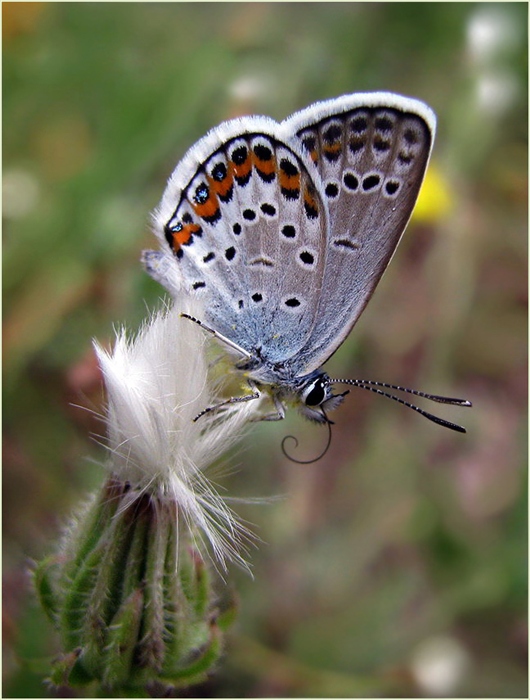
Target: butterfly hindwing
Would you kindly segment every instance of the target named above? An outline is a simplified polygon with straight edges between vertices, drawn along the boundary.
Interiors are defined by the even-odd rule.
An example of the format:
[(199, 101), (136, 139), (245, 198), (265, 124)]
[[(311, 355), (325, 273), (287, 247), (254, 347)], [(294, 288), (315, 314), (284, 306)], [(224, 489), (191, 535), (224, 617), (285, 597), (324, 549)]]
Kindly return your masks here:
[(292, 116), (282, 124), (284, 134), (298, 139), (321, 177), (323, 197), (329, 210), (330, 220), (326, 266), (316, 323), (311, 336), (298, 356), (299, 372), (308, 372), (324, 363), (347, 336), (372, 294), (394, 252), (412, 212), (428, 162), (435, 130), (435, 116), (422, 102), (386, 93), (373, 93), (347, 96), (316, 104)]

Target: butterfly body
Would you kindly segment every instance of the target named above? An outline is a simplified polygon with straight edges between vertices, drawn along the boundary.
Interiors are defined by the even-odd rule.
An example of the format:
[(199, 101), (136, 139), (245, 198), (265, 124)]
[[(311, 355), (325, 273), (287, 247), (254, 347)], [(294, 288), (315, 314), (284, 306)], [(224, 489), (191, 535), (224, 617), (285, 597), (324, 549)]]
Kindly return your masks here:
[[(246, 373), (247, 380), (254, 391), (256, 398), (263, 393), (269, 396), (276, 410), (265, 415), (262, 419), (271, 420), (279, 420), (284, 418), (285, 412), (285, 406), (289, 405), (297, 409), (308, 419), (318, 423), (328, 422), (327, 411), (332, 410), (341, 403), (346, 392), (337, 395), (333, 394), (331, 379), (323, 370), (315, 370), (307, 375), (296, 377), (286, 377), (274, 367), (268, 368), (264, 366), (265, 372)], [(265, 375), (265, 380), (256, 377)]]
[(430, 156), (436, 120), (430, 108), (416, 100), (389, 93), (359, 93), (317, 103), (279, 123), (266, 117), (249, 116), (222, 123), (194, 145), (174, 170), (153, 220), (161, 251), (145, 251), (143, 259), (147, 271), (174, 295), (183, 293), (201, 300), (205, 315), (198, 322), (238, 354), (235, 368), (247, 378), (251, 393), (229, 401), (250, 400), (267, 393), (276, 410), (265, 418), (283, 418), (285, 405), (294, 402), (309, 419), (327, 422), (326, 410), (336, 407), (344, 395), (333, 395), (331, 379), (320, 368), (344, 341), (367, 303), (396, 248), (412, 212)]

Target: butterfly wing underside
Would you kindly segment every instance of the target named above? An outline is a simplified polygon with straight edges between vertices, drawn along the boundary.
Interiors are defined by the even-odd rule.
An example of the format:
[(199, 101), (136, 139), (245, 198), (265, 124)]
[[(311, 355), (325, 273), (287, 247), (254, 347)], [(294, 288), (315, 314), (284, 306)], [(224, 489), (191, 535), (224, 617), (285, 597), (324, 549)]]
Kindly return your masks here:
[(422, 102), (386, 93), (373, 93), (347, 96), (314, 105), (283, 122), (284, 133), (296, 135), (321, 178), (324, 200), (329, 210), (330, 222), (326, 264), (316, 322), (312, 333), (297, 359), (300, 373), (308, 372), (321, 366), (342, 343), (365, 307), (391, 258), (412, 213), (428, 162), (435, 131), (435, 116)]
[[(313, 167), (300, 157), (300, 152), (277, 137), (279, 126), (275, 121), (257, 117), (249, 117), (223, 124), (198, 143), (181, 162), (172, 177), (155, 218), (155, 231), (171, 257), (171, 268), (189, 293), (202, 300), (206, 323), (259, 359), (280, 365), (284, 360), (297, 354), (312, 333), (324, 272), (328, 221), (327, 212), (314, 181), (318, 174), (309, 174), (307, 168)], [(169, 290), (178, 286), (165, 283)]]

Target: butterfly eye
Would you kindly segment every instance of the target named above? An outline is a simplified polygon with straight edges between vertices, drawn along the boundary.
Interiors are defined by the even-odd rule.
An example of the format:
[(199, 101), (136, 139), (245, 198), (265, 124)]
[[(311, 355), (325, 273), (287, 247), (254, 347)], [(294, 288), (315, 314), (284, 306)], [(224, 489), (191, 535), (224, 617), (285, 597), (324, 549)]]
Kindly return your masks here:
[(325, 400), (327, 392), (326, 391), (326, 384), (323, 378), (320, 377), (309, 384), (306, 388), (302, 395), (305, 405), (310, 406), (318, 406)]

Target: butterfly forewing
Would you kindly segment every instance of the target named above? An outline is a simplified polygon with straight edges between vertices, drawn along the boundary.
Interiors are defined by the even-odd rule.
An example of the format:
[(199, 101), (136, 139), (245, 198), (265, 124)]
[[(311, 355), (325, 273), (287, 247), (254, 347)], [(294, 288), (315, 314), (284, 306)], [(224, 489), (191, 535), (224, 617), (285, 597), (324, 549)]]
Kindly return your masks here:
[(293, 149), (271, 134), (249, 131), (227, 139), (202, 156), (202, 160), (190, 175), (174, 210), (162, 222), (166, 240), (177, 260), (179, 270), (187, 289), (203, 299), (207, 323), (252, 354), (269, 363), (280, 363), (297, 354), (312, 333), (325, 267), (325, 253), (328, 225), (327, 210), (314, 183), (317, 174), (309, 174), (305, 163)]
[(330, 214), (326, 266), (316, 323), (311, 336), (297, 358), (299, 373), (307, 372), (321, 366), (345, 339), (370, 298), (396, 247), (412, 212), (426, 170), (434, 134), (434, 116), (426, 106), (416, 101), (382, 93), (371, 95), (356, 95), (318, 104), (286, 120), (282, 126), (295, 134), (322, 179), (322, 192)]

